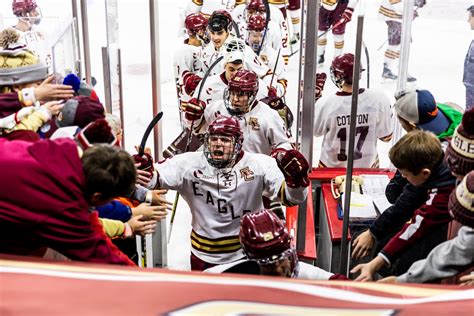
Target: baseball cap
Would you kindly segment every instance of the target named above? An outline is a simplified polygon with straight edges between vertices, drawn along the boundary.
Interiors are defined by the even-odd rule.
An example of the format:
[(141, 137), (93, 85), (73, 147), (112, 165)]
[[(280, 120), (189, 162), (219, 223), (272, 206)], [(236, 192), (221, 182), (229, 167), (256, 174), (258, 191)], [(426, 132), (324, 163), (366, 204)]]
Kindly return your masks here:
[(430, 131), (437, 135), (447, 130), (450, 125), (450, 121), (443, 112), (439, 110), (433, 95), (427, 90), (420, 90), (408, 90), (402, 91), (396, 94), (395, 110), (399, 116), (409, 122), (415, 124), (419, 129)]

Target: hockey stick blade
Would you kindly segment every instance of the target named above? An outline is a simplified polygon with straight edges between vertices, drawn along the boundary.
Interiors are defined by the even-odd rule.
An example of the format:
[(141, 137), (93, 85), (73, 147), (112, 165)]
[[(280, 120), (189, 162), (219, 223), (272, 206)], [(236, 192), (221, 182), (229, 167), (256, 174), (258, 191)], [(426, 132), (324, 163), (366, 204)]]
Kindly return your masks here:
[(147, 127), (143, 136), (140, 144), (139, 151), (138, 155), (141, 156), (144, 154), (145, 146), (150, 133), (154, 127), (162, 117), (163, 116), (163, 112), (159, 112), (152, 120)]

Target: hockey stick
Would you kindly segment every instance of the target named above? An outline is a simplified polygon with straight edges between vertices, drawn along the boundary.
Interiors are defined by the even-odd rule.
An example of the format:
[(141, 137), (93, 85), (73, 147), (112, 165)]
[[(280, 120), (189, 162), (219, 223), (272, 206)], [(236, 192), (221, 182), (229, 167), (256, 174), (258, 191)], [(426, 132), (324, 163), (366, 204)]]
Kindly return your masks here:
[(235, 30), (236, 37), (240, 39), (242, 39), (240, 35), (240, 31), (237, 24), (233, 19), (232, 21), (232, 25)]
[(163, 112), (159, 112), (152, 120), (147, 127), (147, 128), (142, 138), (139, 149), (138, 155), (141, 157), (144, 153), (146, 143), (149, 136), (149, 135), (155, 126), (162, 117), (163, 116)]
[(262, 37), (262, 40), (258, 49), (256, 55), (259, 56), (263, 46), (266, 35), (268, 30), (268, 26), (270, 19), (270, 9), (269, 5), (268, 0), (264, 0), (263, 2), (264, 2), (266, 13), (265, 29), (264, 33)]
[(366, 42), (363, 42), (364, 50), (366, 56), (367, 70), (367, 88), (370, 88), (370, 62), (368, 49), (365, 43)]
[[(208, 78), (211, 71), (224, 57), (225, 56), (220, 56), (214, 61), (206, 72), (203, 78), (200, 83), (200, 86), (198, 92), (197, 98), (197, 102), (199, 105), (201, 93), (204, 86), (204, 84), (207, 79)], [(168, 235), (168, 243), (169, 243), (173, 226), (178, 202), (180, 196), (179, 192), (176, 192), (175, 200), (173, 205), (171, 218), (170, 221), (170, 225)], [(189, 149), (193, 135), (194, 123), (194, 119), (191, 123), (190, 130), (185, 149), (184, 153), (185, 151), (186, 153)]]

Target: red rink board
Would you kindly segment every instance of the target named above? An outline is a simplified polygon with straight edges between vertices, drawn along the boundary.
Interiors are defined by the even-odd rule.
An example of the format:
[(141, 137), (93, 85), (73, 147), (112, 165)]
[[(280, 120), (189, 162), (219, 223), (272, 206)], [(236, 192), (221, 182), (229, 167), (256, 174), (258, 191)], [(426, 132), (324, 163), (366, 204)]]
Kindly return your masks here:
[(167, 271), (159, 269), (142, 269), (89, 264), (29, 262), (13, 260), (9, 257), (0, 258), (0, 315), (154, 315), (170, 313), (176, 314), (225, 315), (265, 314), (298, 315), (377, 315), (472, 315), (474, 303), (474, 288), (447, 286), (396, 285), (373, 283), (362, 283), (335, 281), (304, 281), (276, 278), (227, 275), (209, 275), (200, 273)]

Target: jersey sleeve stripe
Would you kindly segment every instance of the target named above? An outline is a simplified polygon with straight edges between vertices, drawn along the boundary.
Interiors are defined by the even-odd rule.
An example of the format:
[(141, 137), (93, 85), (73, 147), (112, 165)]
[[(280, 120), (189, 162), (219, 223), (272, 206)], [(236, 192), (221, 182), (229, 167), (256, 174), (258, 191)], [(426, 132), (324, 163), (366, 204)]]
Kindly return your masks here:
[(191, 236), (191, 237), (195, 239), (201, 243), (209, 245), (221, 245), (236, 244), (240, 244), (239, 237), (239, 236), (232, 235), (234, 236), (227, 236), (213, 239), (205, 237), (201, 235), (200, 235), (193, 230), (192, 229)]

